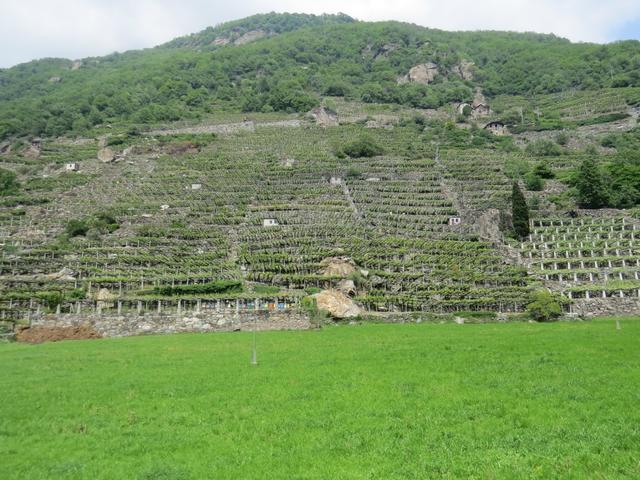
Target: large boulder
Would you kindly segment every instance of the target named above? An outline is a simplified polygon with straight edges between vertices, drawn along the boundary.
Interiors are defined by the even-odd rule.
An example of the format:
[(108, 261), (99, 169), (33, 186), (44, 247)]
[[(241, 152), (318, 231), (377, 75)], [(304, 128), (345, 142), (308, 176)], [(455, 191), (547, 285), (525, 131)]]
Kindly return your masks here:
[(340, 291), (334, 290), (325, 290), (312, 296), (316, 301), (317, 308), (328, 312), (332, 317), (340, 319), (357, 317), (364, 311), (349, 297)]
[(322, 275), (340, 277), (346, 278), (357, 271), (353, 261), (347, 257), (331, 257), (325, 259), (320, 263), (321, 269), (319, 273)]
[(106, 147), (101, 149), (98, 151), (97, 157), (100, 161), (104, 163), (108, 163), (112, 162), (115, 158), (115, 153), (110, 147)]

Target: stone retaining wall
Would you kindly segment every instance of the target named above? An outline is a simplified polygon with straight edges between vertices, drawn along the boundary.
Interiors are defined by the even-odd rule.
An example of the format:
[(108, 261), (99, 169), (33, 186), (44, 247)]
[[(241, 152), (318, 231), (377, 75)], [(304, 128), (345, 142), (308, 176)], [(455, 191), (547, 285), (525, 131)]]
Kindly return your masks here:
[(131, 313), (119, 315), (97, 314), (45, 314), (32, 317), (31, 326), (54, 327), (66, 327), (89, 326), (105, 337), (118, 337), (145, 334), (158, 334), (188, 332), (213, 332), (257, 330), (267, 330), (308, 329), (313, 327), (308, 317), (303, 311), (291, 311), (219, 312), (211, 311), (199, 313), (190, 312), (183, 315), (169, 314), (145, 313), (141, 314)]
[(607, 316), (628, 314), (631, 315), (640, 315), (640, 297), (611, 297), (605, 298), (573, 299), (570, 309), (570, 313), (578, 315), (591, 316)]

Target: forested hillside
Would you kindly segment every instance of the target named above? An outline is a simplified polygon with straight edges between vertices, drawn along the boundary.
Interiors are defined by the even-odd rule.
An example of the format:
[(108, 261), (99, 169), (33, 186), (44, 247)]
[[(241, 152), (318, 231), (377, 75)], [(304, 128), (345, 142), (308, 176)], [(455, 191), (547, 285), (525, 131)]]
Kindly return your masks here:
[[(471, 101), (478, 86), (489, 98), (499, 95), (529, 95), (610, 87), (619, 88), (640, 85), (640, 42), (630, 41), (607, 45), (577, 44), (549, 35), (490, 32), (445, 32), (397, 22), (366, 23), (356, 21), (344, 15), (322, 15), (266, 14), (224, 24), (152, 49), (120, 53), (73, 62), (62, 59), (43, 59), (0, 71), (0, 137), (83, 134), (94, 126), (114, 122), (140, 124), (198, 118), (219, 111), (270, 112), (305, 112), (319, 104), (321, 96), (326, 95), (372, 103), (392, 103), (421, 108), (437, 108), (452, 102)], [(423, 81), (405, 81), (409, 72), (415, 65), (428, 65), (429, 71)]]

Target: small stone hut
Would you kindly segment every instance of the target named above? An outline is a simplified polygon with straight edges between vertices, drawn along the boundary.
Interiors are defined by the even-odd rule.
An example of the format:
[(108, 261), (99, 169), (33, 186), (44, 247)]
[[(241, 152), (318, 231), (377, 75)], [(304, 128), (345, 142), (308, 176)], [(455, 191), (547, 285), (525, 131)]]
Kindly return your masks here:
[(507, 127), (503, 122), (499, 121), (492, 121), (485, 125), (484, 129), (489, 131), (495, 135), (501, 136), (509, 134)]

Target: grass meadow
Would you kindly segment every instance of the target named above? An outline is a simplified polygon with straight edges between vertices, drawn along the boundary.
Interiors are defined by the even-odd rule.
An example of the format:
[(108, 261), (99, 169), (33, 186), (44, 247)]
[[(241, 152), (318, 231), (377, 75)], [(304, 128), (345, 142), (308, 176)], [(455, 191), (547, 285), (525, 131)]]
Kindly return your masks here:
[(0, 344), (0, 479), (239, 479), (584, 478), (640, 478), (640, 320), (623, 317), (619, 331), (612, 319), (544, 324), (518, 323), (473, 325), (437, 324), (335, 326), (316, 331), (258, 332), (258, 366), (250, 365), (252, 333), (189, 334), (64, 342), (38, 345)]

